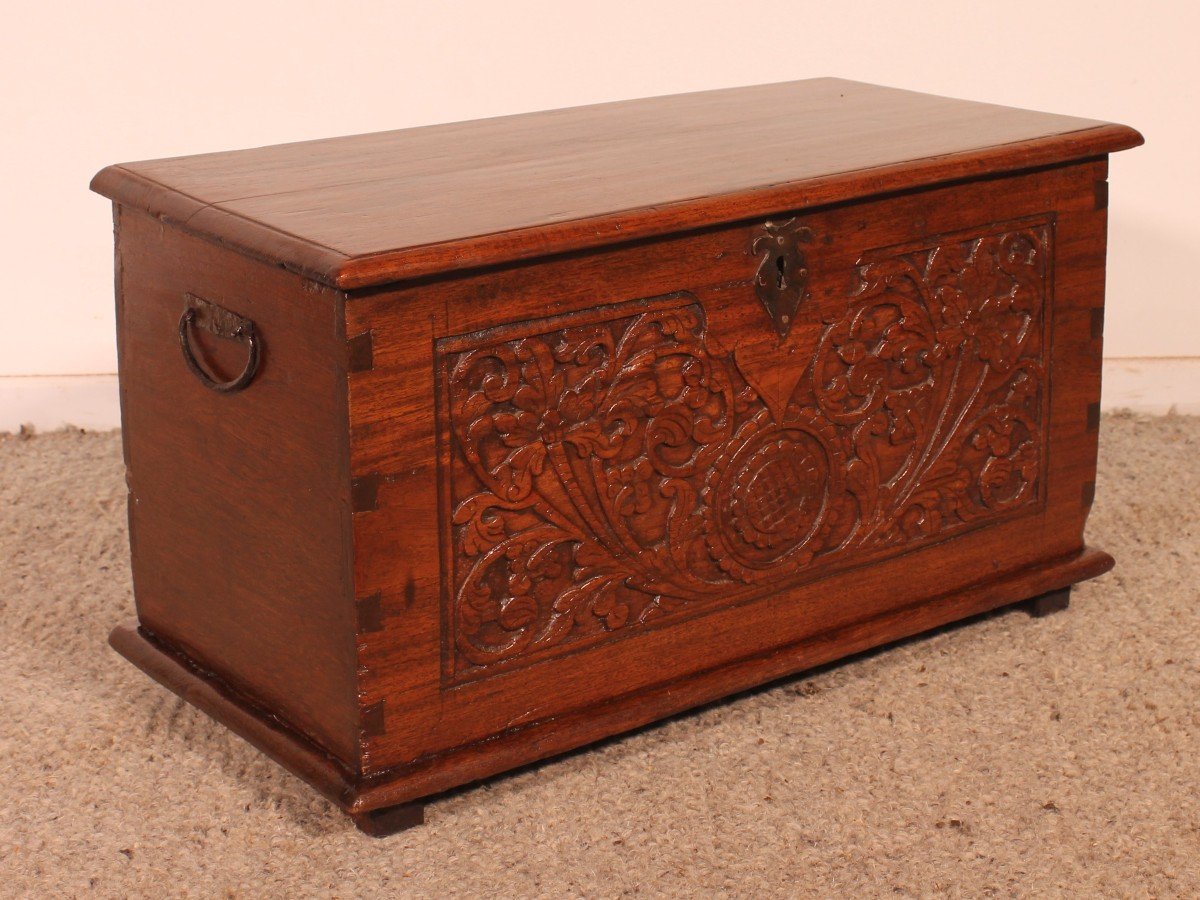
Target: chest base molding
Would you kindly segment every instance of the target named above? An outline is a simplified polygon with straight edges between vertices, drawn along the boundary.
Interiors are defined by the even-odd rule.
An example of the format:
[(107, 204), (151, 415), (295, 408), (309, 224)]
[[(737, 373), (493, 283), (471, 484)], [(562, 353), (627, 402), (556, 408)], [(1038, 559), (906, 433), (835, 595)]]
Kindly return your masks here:
[(1001, 607), (1029, 602), (1035, 616), (1050, 610), (1037, 600), (1108, 572), (1115, 565), (1111, 555), (1090, 547), (1080, 553), (977, 583), (961, 591), (926, 600), (693, 675), (683, 681), (669, 681), (614, 699), (600, 708), (589, 708), (524, 725), (486, 740), (454, 748), (408, 765), (364, 777), (354, 774), (284, 722), (251, 703), (229, 685), (135, 623), (116, 627), (110, 634), (109, 645), (138, 668), (276, 761), (350, 815), (362, 830), (379, 837), (423, 822), (418, 800), (529, 763), (535, 762), (750, 688)]

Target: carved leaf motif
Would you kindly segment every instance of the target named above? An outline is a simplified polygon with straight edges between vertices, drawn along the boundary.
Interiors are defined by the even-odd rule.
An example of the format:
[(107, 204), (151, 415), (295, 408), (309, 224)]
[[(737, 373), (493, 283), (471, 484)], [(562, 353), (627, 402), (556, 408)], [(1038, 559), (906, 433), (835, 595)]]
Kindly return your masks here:
[(858, 262), (858, 283), (842, 314), (827, 322), (786, 409), (764, 402), (748, 384), (732, 356), (709, 347), (703, 307), (686, 295), (631, 305), (602, 324), (529, 326), (529, 336), (510, 340), (482, 338), (474, 345), (439, 355), (447, 370), (452, 553), (447, 617), (452, 640), (450, 678), (472, 678), (684, 614), (694, 614), (998, 518), (1040, 501), (1045, 389), (1043, 329), (1051, 229), (1046, 221), (931, 241), (928, 246), (871, 252)]

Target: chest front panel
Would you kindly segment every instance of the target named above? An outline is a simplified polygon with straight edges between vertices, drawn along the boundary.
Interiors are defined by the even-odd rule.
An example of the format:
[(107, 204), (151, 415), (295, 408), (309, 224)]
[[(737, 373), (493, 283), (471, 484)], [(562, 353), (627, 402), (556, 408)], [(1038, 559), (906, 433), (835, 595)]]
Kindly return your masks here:
[(349, 299), (346, 334), (370, 355), (350, 376), (352, 471), (356, 477), (355, 589), (360, 605), (360, 697), (367, 714), (367, 769), (382, 768), (775, 648), (995, 574), (1079, 549), (1086, 508), (1086, 461), (1095, 451), (1088, 407), (1099, 395), (1095, 311), (1102, 303), (1104, 212), (1096, 202), (1105, 167), (1097, 162), (756, 221)]

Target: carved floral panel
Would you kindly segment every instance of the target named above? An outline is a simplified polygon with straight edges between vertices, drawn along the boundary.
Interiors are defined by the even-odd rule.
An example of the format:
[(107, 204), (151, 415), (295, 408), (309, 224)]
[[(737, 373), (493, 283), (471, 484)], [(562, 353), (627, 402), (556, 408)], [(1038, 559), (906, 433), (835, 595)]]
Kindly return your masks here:
[(866, 254), (858, 261), (857, 284), (837, 314), (824, 317), (803, 355), (796, 388), (785, 406), (764, 402), (728, 351), (710, 336), (703, 307), (688, 293), (617, 306), (524, 327), (438, 342), (443, 438), (450, 458), (442, 479), (449, 520), (446, 553), (447, 677), (468, 679), (753, 597), (992, 522), (1041, 503), (1046, 387), (1044, 328), (1052, 227), (1042, 220)]

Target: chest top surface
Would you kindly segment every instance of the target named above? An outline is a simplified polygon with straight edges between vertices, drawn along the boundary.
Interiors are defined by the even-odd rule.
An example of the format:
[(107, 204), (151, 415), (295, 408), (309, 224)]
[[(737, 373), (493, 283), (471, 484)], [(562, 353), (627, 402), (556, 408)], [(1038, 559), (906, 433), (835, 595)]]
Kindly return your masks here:
[(603, 104), (482, 120), (110, 166), (95, 176), (92, 189), (114, 200), (345, 290), (431, 274), (513, 261), (954, 180), (1087, 158), (1139, 145), (1142, 136), (1127, 126), (941, 97), (837, 79), (816, 79)]

